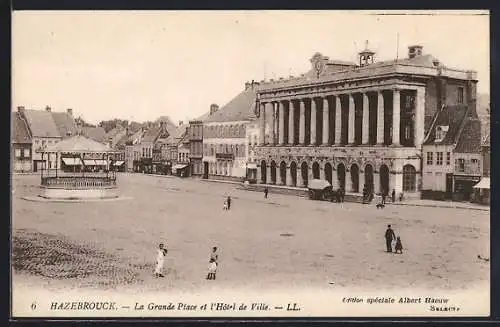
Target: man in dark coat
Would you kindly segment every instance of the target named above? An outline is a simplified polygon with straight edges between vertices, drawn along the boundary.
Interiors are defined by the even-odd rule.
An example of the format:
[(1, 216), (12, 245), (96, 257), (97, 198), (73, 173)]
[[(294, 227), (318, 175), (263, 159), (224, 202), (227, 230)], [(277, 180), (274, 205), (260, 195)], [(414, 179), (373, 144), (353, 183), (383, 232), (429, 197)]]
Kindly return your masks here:
[(386, 241), (387, 252), (392, 253), (392, 241), (396, 239), (396, 238), (395, 234), (391, 227), (391, 225), (388, 225), (388, 227), (385, 233), (385, 237)]
[(392, 191), (392, 195), (391, 193), (392, 197), (392, 202), (395, 203), (396, 201), (396, 193), (394, 188)]
[(386, 202), (386, 192), (387, 191), (383, 190), (381, 196), (382, 200), (382, 204), (384, 204), (385, 206)]
[(227, 198), (227, 202), (228, 210), (230, 210), (231, 206), (231, 198), (229, 195)]
[(264, 190), (264, 197), (267, 198), (268, 196), (268, 190), (267, 186)]

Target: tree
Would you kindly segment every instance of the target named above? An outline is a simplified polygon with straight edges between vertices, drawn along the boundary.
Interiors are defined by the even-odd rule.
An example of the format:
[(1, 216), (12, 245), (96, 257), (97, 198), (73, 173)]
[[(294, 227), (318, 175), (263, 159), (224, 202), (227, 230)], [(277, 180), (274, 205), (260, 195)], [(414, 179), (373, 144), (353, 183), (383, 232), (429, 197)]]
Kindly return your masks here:
[(85, 127), (95, 127), (95, 125), (90, 124), (85, 121), (80, 115), (79, 117), (75, 119), (75, 123), (80, 126)]

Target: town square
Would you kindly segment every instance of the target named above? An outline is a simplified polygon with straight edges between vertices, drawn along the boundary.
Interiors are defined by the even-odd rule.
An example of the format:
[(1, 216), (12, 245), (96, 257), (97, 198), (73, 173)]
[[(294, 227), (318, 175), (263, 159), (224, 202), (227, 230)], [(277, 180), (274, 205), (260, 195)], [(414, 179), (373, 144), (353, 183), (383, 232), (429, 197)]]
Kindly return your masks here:
[[(335, 287), (347, 288), (361, 285), (369, 289), (396, 289), (409, 286), (444, 290), (469, 288), (489, 284), (489, 264), (477, 258), (478, 254), (489, 259), (489, 211), (448, 208), (419, 207), (389, 204), (380, 212), (372, 205), (312, 201), (295, 196), (271, 194), (266, 200), (261, 192), (251, 192), (239, 189), (232, 184), (201, 182), (177, 178), (127, 174), (118, 177), (123, 195), (133, 195), (133, 200), (96, 203), (45, 203), (24, 201), (21, 197), (32, 192), (39, 182), (37, 176), (16, 176), (12, 179), (15, 190), (13, 197), (13, 255), (14, 281), (19, 277), (34, 275), (36, 283), (56, 290), (77, 288), (134, 289), (138, 292), (183, 289), (193, 291), (210, 286), (205, 278), (208, 257), (212, 247), (217, 246), (220, 252), (220, 270), (216, 279), (217, 287), (263, 289), (289, 287), (330, 287), (329, 282), (335, 282)], [(384, 230), (391, 223), (397, 235), (402, 237), (405, 247), (403, 255), (385, 253)], [(167, 278), (159, 280), (154, 277), (154, 248), (162, 241), (169, 250), (166, 261)], [(222, 203), (228, 194), (234, 199), (230, 211), (222, 211)]]
[[(352, 304), (429, 304), (425, 312), (487, 312), (490, 284), (490, 114), (488, 12), (475, 12), (383, 15), (379, 12), (296, 11), (188, 12), (149, 12), (15, 13), (13, 29), (13, 105), (11, 111), (11, 235), (13, 296), (30, 315), (39, 312), (26, 294), (40, 290), (57, 295), (101, 292), (112, 294), (187, 294), (193, 297), (205, 292), (251, 292), (265, 296), (276, 290), (299, 298), (277, 307), (292, 312), (301, 311), (299, 289), (313, 302), (316, 292), (341, 292), (334, 298), (347, 307)], [(177, 305), (183, 312), (197, 311), (201, 306), (185, 300)], [(171, 310), (175, 304), (150, 302), (153, 311)], [(270, 304), (254, 299), (250, 307), (266, 313)], [(138, 302), (127, 307), (146, 309), (148, 303)], [(222, 298), (213, 307), (227, 308)], [(352, 306), (350, 315), (363, 314)], [(328, 309), (310, 314), (328, 315)], [(360, 292), (373, 292), (364, 300)], [(53, 308), (65, 307), (54, 301)]]

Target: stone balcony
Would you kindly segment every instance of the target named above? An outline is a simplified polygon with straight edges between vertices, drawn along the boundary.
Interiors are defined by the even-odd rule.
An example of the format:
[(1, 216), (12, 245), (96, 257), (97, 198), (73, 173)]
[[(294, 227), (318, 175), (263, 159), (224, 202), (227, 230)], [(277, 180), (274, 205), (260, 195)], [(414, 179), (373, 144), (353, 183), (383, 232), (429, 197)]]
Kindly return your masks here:
[(356, 158), (360, 157), (378, 159), (421, 159), (421, 151), (415, 147), (389, 146), (271, 146), (267, 145), (256, 147), (255, 151), (256, 157), (260, 160), (264, 159), (294, 157), (300, 157), (329, 158), (336, 157), (343, 158), (347, 157)]

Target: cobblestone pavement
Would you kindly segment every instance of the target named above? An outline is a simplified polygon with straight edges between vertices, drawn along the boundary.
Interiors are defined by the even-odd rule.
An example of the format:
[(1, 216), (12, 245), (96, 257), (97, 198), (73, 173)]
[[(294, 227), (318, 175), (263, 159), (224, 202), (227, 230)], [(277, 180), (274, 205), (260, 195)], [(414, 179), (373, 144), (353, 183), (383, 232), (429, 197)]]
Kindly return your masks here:
[[(217, 245), (220, 249), (220, 264), (216, 284), (222, 288), (249, 287), (255, 289), (294, 287), (323, 286), (333, 279), (338, 287), (356, 286), (377, 289), (388, 289), (412, 286), (437, 289), (460, 289), (489, 283), (489, 263), (479, 260), (476, 256), (489, 257), (489, 212), (406, 206), (388, 206), (382, 210), (354, 203), (339, 204), (314, 201), (291, 196), (272, 194), (266, 200), (261, 193), (237, 190), (234, 185), (138, 175), (119, 175), (119, 184), (123, 196), (131, 196), (132, 200), (117, 202), (89, 203), (44, 203), (24, 201), (20, 197), (35, 194), (40, 179), (36, 176), (19, 175), (13, 177), (13, 247), (14, 276), (40, 278), (48, 289), (86, 288), (111, 289), (135, 288), (145, 291), (177, 290), (195, 291), (209, 283), (204, 279), (210, 248)], [(383, 235), (387, 224), (392, 224), (397, 234), (401, 236), (405, 249), (403, 255), (385, 253)], [(153, 276), (155, 249), (159, 242), (165, 242), (169, 251), (166, 261), (166, 279), (157, 279)], [(233, 201), (231, 211), (222, 211), (222, 203), (226, 195), (231, 195)]]

